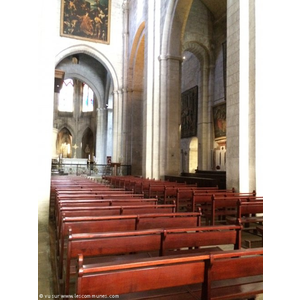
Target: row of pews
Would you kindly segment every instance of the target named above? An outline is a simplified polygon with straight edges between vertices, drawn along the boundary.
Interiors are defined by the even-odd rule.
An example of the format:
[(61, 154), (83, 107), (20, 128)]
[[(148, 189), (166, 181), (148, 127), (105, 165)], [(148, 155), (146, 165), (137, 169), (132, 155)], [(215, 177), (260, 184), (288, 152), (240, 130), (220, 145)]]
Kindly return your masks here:
[[(257, 195), (255, 190), (248, 193), (237, 193), (234, 188), (230, 190), (219, 189), (218, 186), (212, 187), (199, 187), (193, 184), (179, 183), (174, 182), (151, 179), (138, 178), (133, 176), (106, 176), (105, 179), (115, 188), (122, 188), (127, 191), (143, 194), (145, 198), (149, 198), (156, 197), (161, 204), (175, 203), (177, 212), (182, 211), (197, 211), (201, 208), (203, 217), (206, 221), (206, 225), (213, 225), (217, 222), (226, 220), (228, 222), (235, 223), (237, 219), (244, 224), (263, 222), (262, 217), (255, 214), (263, 214), (263, 197)], [(232, 215), (235, 211), (235, 216)]]
[[(81, 298), (98, 298), (103, 297), (125, 299), (227, 299), (246, 298), (250, 299), (263, 292), (263, 248), (242, 249), (242, 232), (250, 223), (262, 229), (262, 216), (256, 216), (262, 212), (262, 207), (251, 211), (252, 203), (262, 206), (262, 197), (257, 197), (254, 192), (247, 194), (239, 194), (232, 190), (227, 191), (216, 188), (206, 188), (157, 180), (138, 178), (131, 176), (110, 176), (100, 183), (84, 177), (53, 176), (51, 182), (50, 217), (55, 227), (55, 251), (56, 279), (61, 297), (69, 299), (71, 295)], [(166, 194), (165, 189), (176, 188), (176, 195)], [(181, 196), (186, 192), (192, 193), (192, 198), (184, 200)], [(223, 201), (223, 206), (214, 204)]]

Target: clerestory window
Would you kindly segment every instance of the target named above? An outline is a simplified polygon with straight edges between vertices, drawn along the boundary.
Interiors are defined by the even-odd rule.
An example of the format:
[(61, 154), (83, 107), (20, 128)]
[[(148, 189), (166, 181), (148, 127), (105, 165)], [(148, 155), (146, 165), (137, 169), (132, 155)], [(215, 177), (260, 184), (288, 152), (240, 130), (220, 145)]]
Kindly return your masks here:
[(73, 80), (71, 79), (65, 79), (59, 94), (58, 109), (59, 111), (64, 112), (73, 112), (74, 107), (73, 106), (73, 95), (74, 91), (73, 84)]
[(92, 89), (86, 84), (84, 84), (83, 89), (83, 94), (82, 111), (85, 112), (89, 112), (93, 111), (94, 97), (94, 93)]

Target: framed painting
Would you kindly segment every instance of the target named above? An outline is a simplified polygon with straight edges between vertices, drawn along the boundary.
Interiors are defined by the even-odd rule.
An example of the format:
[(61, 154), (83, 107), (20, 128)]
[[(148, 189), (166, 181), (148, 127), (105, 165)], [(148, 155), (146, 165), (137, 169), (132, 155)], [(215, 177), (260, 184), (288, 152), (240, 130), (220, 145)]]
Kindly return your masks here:
[(213, 117), (214, 127), (215, 139), (222, 139), (226, 138), (226, 103), (222, 103), (213, 107)]
[(196, 86), (182, 93), (181, 98), (181, 138), (186, 138), (190, 137), (197, 136), (197, 126), (198, 104), (198, 86)]
[(61, 36), (102, 43), (109, 44), (110, 40), (110, 29), (111, 7), (111, 0), (91, 0), (87, 1), (83, 0), (61, 0), (61, 17), (60, 32)]

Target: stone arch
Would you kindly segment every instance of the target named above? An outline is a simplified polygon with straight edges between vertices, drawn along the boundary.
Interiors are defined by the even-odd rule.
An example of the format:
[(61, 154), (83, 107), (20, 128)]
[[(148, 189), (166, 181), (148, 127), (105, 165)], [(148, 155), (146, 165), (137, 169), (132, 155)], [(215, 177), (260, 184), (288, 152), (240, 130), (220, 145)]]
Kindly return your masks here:
[(211, 139), (212, 133), (211, 107), (211, 103), (212, 99), (210, 99), (209, 85), (210, 79), (213, 75), (214, 70), (213, 70), (211, 62), (212, 61), (211, 54), (209, 50), (205, 45), (194, 41), (190, 41), (183, 44), (183, 51), (187, 51), (193, 54), (197, 58), (200, 63), (200, 70), (201, 80), (199, 89), (198, 112), (198, 122), (197, 135), (199, 143), (198, 152), (198, 162), (197, 166), (201, 169), (205, 170), (210, 169), (211, 165), (211, 156), (212, 143)]
[(198, 42), (193, 41), (189, 41), (184, 43), (182, 49), (182, 54), (184, 51), (188, 51), (194, 54), (198, 59), (203, 67), (204, 68), (210, 65), (210, 61), (211, 61), (210, 57), (211, 55), (209, 50), (205, 45)]
[(118, 91), (120, 88), (120, 83), (115, 69), (111, 63), (105, 56), (104, 54), (92, 47), (85, 45), (82, 44), (80, 45), (71, 46), (63, 50), (56, 55), (55, 60), (55, 65), (56, 65), (63, 59), (71, 55), (75, 55), (79, 53), (87, 54), (88, 55), (92, 57), (101, 63), (106, 69), (111, 76), (113, 85), (115, 91)]
[(57, 134), (56, 147), (56, 152), (60, 157), (65, 158), (71, 158), (72, 156), (72, 134), (68, 127), (67, 126), (63, 126), (58, 132)]
[(82, 146), (81, 157), (83, 158), (92, 159), (95, 154), (95, 141), (93, 132), (90, 127), (87, 127), (83, 132), (81, 139)]
[[(79, 74), (69, 73), (74, 76), (79, 80), (87, 83), (94, 91), (97, 101), (96, 109), (97, 107), (97, 124), (101, 123), (101, 129), (98, 125), (97, 132), (97, 145), (106, 143), (104, 131), (107, 125), (107, 119), (103, 113), (99, 113), (101, 109), (108, 111), (106, 101), (110, 102), (110, 112), (113, 116), (111, 119), (111, 126), (113, 134), (111, 139), (112, 149), (110, 155), (117, 157), (121, 156), (121, 154), (123, 148), (120, 141), (120, 137), (122, 134), (122, 128), (120, 124), (122, 124), (122, 115), (119, 111), (122, 104), (124, 90), (121, 85), (122, 78), (119, 78), (120, 74), (117, 74), (117, 71), (105, 55), (96, 49), (90, 46), (81, 44), (75, 45), (62, 50), (56, 55), (55, 60), (56, 65), (67, 57), (79, 55), (86, 55), (94, 59), (100, 63), (106, 71), (107, 78), (103, 81), (101, 88), (98, 88), (99, 82), (95, 84), (88, 78)], [(104, 146), (104, 151), (106, 151)]]
[[(127, 143), (126, 147), (127, 151), (126, 155), (126, 159), (132, 166), (132, 174), (138, 175), (142, 175), (142, 166), (143, 132), (143, 111), (144, 73), (144, 64), (145, 42), (145, 21), (139, 27), (133, 40), (133, 45), (131, 50), (129, 62), (128, 83), (128, 89), (129, 91), (126, 108), (126, 113), (127, 121), (126, 119), (127, 128), (129, 128), (127, 136)], [(133, 123), (135, 127), (133, 131)], [(134, 123), (132, 122), (134, 117)]]
[(97, 100), (96, 104), (96, 108), (99, 107), (105, 107), (104, 98), (105, 100), (104, 93), (105, 93), (103, 84), (101, 83), (103, 82), (98, 82), (98, 86), (95, 85), (93, 81), (92, 81), (87, 77), (80, 75), (82, 74), (76, 73), (66, 73), (65, 76), (67, 78), (71, 78), (76, 79), (84, 83), (88, 84), (89, 87), (93, 90), (95, 97), (96, 101)]
[(162, 32), (162, 39), (160, 61), (161, 79), (160, 102), (160, 143), (159, 147), (160, 153), (159, 158), (160, 162), (159, 164), (160, 168), (159, 173), (161, 177), (165, 174), (176, 175), (180, 174), (180, 141), (181, 89), (180, 91), (181, 77), (182, 46), (185, 28), (188, 17), (193, 0), (187, 0), (185, 1), (170, 1), (167, 8), (166, 18)]

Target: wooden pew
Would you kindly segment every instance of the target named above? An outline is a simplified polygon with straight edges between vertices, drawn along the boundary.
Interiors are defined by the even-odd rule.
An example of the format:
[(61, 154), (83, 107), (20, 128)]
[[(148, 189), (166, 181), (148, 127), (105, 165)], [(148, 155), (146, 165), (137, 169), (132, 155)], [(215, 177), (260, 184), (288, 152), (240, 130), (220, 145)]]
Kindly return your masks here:
[(198, 186), (196, 184), (192, 184), (188, 185), (185, 183), (180, 183), (164, 181), (156, 181), (158, 182), (153, 182), (147, 183), (143, 185), (143, 191), (145, 195), (146, 198), (157, 197), (163, 200), (164, 198), (165, 193), (165, 189), (169, 187), (170, 188), (194, 188)]
[(83, 198), (90, 199), (102, 199), (114, 197), (136, 197), (140, 198), (145, 196), (142, 194), (135, 194), (131, 192), (127, 191), (119, 191), (105, 190), (107, 191), (91, 192), (77, 192), (72, 194), (64, 193), (57, 194), (56, 198), (59, 199), (85, 199)]
[(59, 233), (62, 221), (62, 216), (67, 217), (80, 217), (87, 216), (85, 217), (104, 216), (127, 215), (149, 214), (153, 213), (157, 214), (162, 213), (174, 213), (176, 210), (176, 204), (170, 205), (160, 205), (152, 204), (136, 205), (124, 203), (125, 205), (121, 206), (117, 205), (105, 206), (64, 206), (59, 208), (57, 219), (57, 230)]
[[(80, 185), (82, 186), (74, 185), (70, 185), (72, 186), (66, 185), (68, 186), (63, 185), (55, 188), (56, 193), (61, 193), (88, 192), (93, 192), (108, 191), (106, 190), (113, 191), (121, 191), (125, 192), (125, 188), (113, 188), (109, 186), (105, 186), (98, 184), (94, 185)], [(130, 191), (126, 191), (127, 192), (132, 192)]]
[(263, 248), (258, 249), (234, 250), (211, 254), (178, 256), (167, 258), (154, 258), (140, 259), (134, 262), (112, 263), (106, 263), (90, 265), (85, 265), (83, 255), (78, 255), (78, 268), (76, 286), (76, 294), (80, 296), (95, 295), (122, 295), (122, 299), (146, 299), (156, 295), (160, 299), (199, 299), (203, 300), (220, 299), (237, 299), (252, 298), (263, 292)]
[(256, 195), (256, 191), (254, 191), (250, 193), (241, 193), (235, 192), (233, 187), (233, 189), (231, 190), (221, 190), (211, 191), (207, 190), (204, 192), (197, 190), (193, 191), (192, 203), (193, 211), (196, 211), (199, 206), (203, 209), (205, 205), (210, 204), (212, 198), (225, 198), (229, 197), (232, 198), (234, 197), (238, 199), (239, 198), (251, 198), (256, 199), (261, 198)]
[[(171, 201), (176, 200), (177, 204), (181, 206), (186, 208), (189, 205), (193, 210), (193, 204), (191, 204), (193, 200), (193, 195), (204, 194), (210, 195), (222, 193), (224, 194), (229, 193), (234, 193), (235, 191), (233, 187), (231, 190), (219, 190), (218, 187), (200, 187), (188, 185), (184, 186), (168, 187), (166, 187), (164, 195), (164, 202), (165, 204), (171, 200)], [(195, 208), (194, 211), (196, 211)]]
[[(197, 284), (201, 287), (201, 283), (204, 283), (205, 277), (205, 266), (209, 261), (209, 255), (204, 255), (185, 257), (159, 258), (141, 259), (135, 262), (102, 264), (91, 266), (83, 264), (83, 256), (79, 254), (78, 263), (78, 269), (76, 287), (76, 294), (80, 297), (86, 297), (94, 295), (121, 295), (122, 299), (150, 299), (147, 296), (149, 291), (155, 291), (160, 296), (159, 299), (182, 299), (194, 299), (190, 293), (185, 287), (186, 285)], [(175, 291), (173, 287), (178, 287)], [(135, 294), (142, 291), (144, 293)]]
[[(180, 199), (181, 195), (183, 199), (184, 198), (188, 195), (189, 196), (193, 192), (191, 191), (196, 190), (200, 189), (196, 186), (186, 185), (182, 186), (167, 186), (165, 187), (163, 203), (166, 204), (171, 201), (171, 202), (175, 200), (177, 205), (179, 204)], [(179, 195), (177, 194), (180, 193)], [(178, 210), (179, 212), (179, 207)]]
[(237, 208), (237, 212), (236, 216), (226, 216), (226, 222), (229, 224), (236, 224), (238, 219), (238, 223), (250, 225), (248, 224), (252, 223), (259, 223), (255, 225), (255, 230), (257, 226), (258, 225), (263, 223), (263, 202), (262, 200), (252, 201), (248, 201), (246, 202), (239, 199)]
[[(88, 207), (92, 207), (95, 209), (107, 206), (114, 207), (135, 206), (141, 206), (150, 205), (157, 207), (157, 199), (131, 198), (126, 198), (124, 199), (118, 199), (96, 200), (84, 200), (80, 199), (74, 200), (60, 200), (57, 205), (55, 211), (55, 219), (56, 233), (58, 238), (62, 221), (62, 213), (68, 210), (77, 210), (78, 207), (82, 208), (81, 211), (85, 209), (85, 213), (80, 214), (89, 216), (88, 212), (92, 209), (87, 210)], [(171, 212), (171, 210), (176, 212), (175, 204), (169, 207), (165, 206), (163, 207)], [(113, 212), (113, 207), (111, 213), (107, 213), (107, 215), (114, 215), (117, 214)], [(96, 214), (92, 213), (89, 215), (93, 216)], [(120, 210), (122, 209), (120, 207), (119, 212), (124, 212)], [(109, 208), (105, 208), (108, 212)], [(128, 209), (125, 209), (127, 214)], [(142, 212), (140, 209), (140, 213), (146, 213)], [(149, 213), (153, 210), (153, 207)], [(131, 214), (136, 214), (135, 212)]]
[(107, 189), (110, 187), (102, 184), (97, 184), (91, 181), (84, 178), (70, 177), (65, 178), (67, 177), (62, 178), (61, 176), (51, 176), (50, 194), (49, 213), (50, 219), (53, 219), (54, 215), (54, 210), (56, 195), (56, 191), (62, 189), (91, 189), (96, 187), (98, 188)]
[(112, 206), (119, 205), (117, 206), (132, 205), (144, 205), (149, 204), (156, 205), (158, 201), (156, 198), (149, 199), (134, 197), (121, 197), (123, 198), (115, 197), (117, 198), (112, 197), (111, 198), (103, 199), (61, 199), (63, 200), (57, 199), (57, 200), (54, 211), (54, 213), (55, 217), (57, 221), (57, 218), (60, 207), (65, 206), (63, 207), (96, 206)]
[[(60, 205), (60, 203), (64, 203), (70, 205), (83, 205), (83, 202), (90, 203), (94, 202), (94, 204), (98, 203), (100, 204), (102, 202), (104, 206), (106, 202), (106, 205), (111, 205), (116, 201), (124, 201), (128, 202), (132, 201), (139, 202), (144, 201), (145, 197), (141, 194), (133, 194), (129, 193), (127, 194), (112, 194), (90, 195), (79, 195), (81, 194), (76, 195), (61, 197), (60, 196), (56, 197), (53, 212), (54, 216), (57, 217), (57, 211)], [(149, 199), (149, 202), (153, 202), (157, 203), (157, 199)]]
[(94, 232), (128, 231), (149, 229), (162, 228), (169, 229), (174, 228), (193, 227), (197, 227), (201, 225), (201, 212), (195, 213), (172, 213), (150, 214), (128, 215), (93, 217), (65, 217), (63, 216), (61, 225), (57, 237), (57, 256), (60, 262), (59, 265), (62, 265), (61, 260), (63, 260), (63, 255), (66, 244), (66, 240), (70, 228), (73, 233), (96, 233)]
[(57, 202), (56, 209), (58, 209), (63, 206), (66, 207), (90, 206), (109, 206), (136, 205), (157, 205), (158, 200), (155, 198), (148, 199), (142, 198), (130, 198), (124, 197), (126, 198), (122, 198), (100, 199), (84, 199), (68, 200), (70, 199), (64, 200), (60, 200)]
[[(70, 276), (75, 274), (74, 261), (79, 254), (83, 254), (89, 263), (112, 261), (125, 259), (134, 259), (142, 257), (140, 256), (148, 257), (172, 255), (184, 255), (188, 253), (208, 253), (221, 250), (220, 245), (232, 246), (235, 249), (241, 249), (241, 226), (231, 225), (224, 225), (220, 226), (215, 226), (190, 228), (170, 229), (163, 229), (143, 230), (124, 232), (116, 232), (98, 233), (90, 234), (86, 233), (80, 234), (72, 234), (71, 229), (69, 232), (65, 265), (60, 266), (61, 271), (65, 269), (65, 294), (69, 293)], [(129, 256), (123, 254), (130, 254)]]
[(256, 295), (263, 294), (263, 248), (257, 248), (255, 249), (246, 249), (234, 251), (226, 251), (222, 253), (213, 253), (210, 255), (209, 264), (206, 272), (206, 280), (203, 287), (207, 295), (207, 299), (213, 300), (220, 299), (255, 299)]
[(178, 213), (181, 209), (185, 209), (187, 211), (192, 211), (192, 205), (193, 191), (197, 189), (197, 187), (193, 187), (195, 188), (184, 189), (180, 188), (181, 189), (177, 189), (176, 198), (176, 203)]
[[(243, 207), (242, 212), (241, 210), (242, 215), (249, 214), (262, 213), (263, 207), (263, 201), (261, 197), (249, 197), (242, 198), (228, 197), (224, 198), (212, 198), (212, 206), (210, 222), (213, 226), (218, 217), (220, 222), (226, 223), (226, 218), (232, 217), (236, 217), (239, 213), (239, 209), (240, 203), (253, 203)], [(249, 225), (251, 219), (244, 219), (243, 224)], [(258, 218), (256, 218), (256, 222), (259, 222)], [(255, 217), (251, 218), (254, 222)], [(233, 204), (236, 202), (236, 205)], [(243, 221), (239, 219), (239, 221)]]
[(212, 195), (210, 201), (207, 196), (200, 195), (193, 196), (193, 205), (196, 210), (200, 207), (195, 205), (195, 201), (199, 204), (207, 225), (215, 225), (215, 222), (220, 222), (226, 223), (226, 216), (236, 216), (238, 208), (238, 201), (240, 200), (243, 202), (251, 202), (262, 201), (262, 197), (254, 196), (251, 195), (249, 196), (245, 194), (241, 195), (236, 194), (233, 196), (227, 196), (221, 195), (216, 194)]

